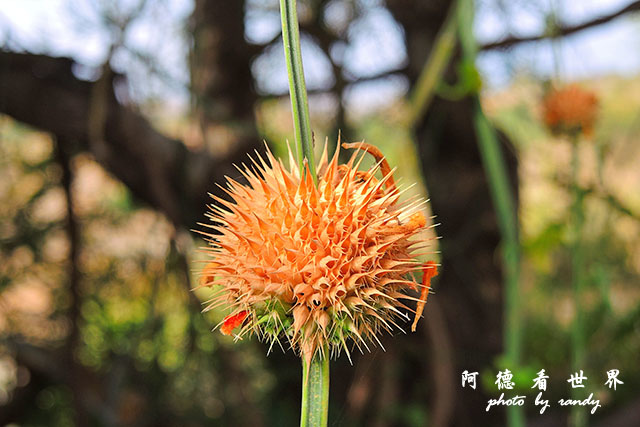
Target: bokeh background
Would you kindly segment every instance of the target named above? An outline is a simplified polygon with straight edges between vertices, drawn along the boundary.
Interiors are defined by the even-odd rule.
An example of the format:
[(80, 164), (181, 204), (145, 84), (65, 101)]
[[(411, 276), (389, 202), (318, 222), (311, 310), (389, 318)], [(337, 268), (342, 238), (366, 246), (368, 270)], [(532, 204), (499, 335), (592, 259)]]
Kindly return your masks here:
[[(232, 164), (242, 162), (265, 141), (281, 156), (293, 132), (277, 0), (0, 0), (0, 426), (284, 426), (298, 423), (301, 373), (296, 355), (278, 349), (266, 357), (267, 346), (254, 339), (237, 342), (211, 330), (227, 313), (223, 310), (200, 313), (211, 291), (195, 290), (202, 241), (191, 231), (203, 220), (209, 191), (217, 194), (225, 176), (239, 176)], [(527, 395), (526, 418), (531, 426), (567, 426), (568, 411), (553, 403), (570, 395), (571, 356), (570, 331), (575, 312), (571, 288), (570, 178), (571, 142), (545, 129), (540, 103), (551, 86), (575, 82), (599, 97), (599, 116), (592, 136), (579, 140), (580, 170), (577, 184), (584, 197), (585, 222), (581, 239), (584, 253), (586, 361), (587, 388), (604, 406), (588, 419), (593, 426), (637, 426), (640, 413), (640, 2), (628, 0), (476, 0), (474, 31), (479, 51), (475, 65), (464, 64), (457, 47), (427, 109), (411, 122), (415, 85), (451, 6), (447, 1), (369, 0), (299, 0), (302, 46), (316, 146), (337, 140), (366, 141), (382, 148), (405, 185), (419, 182), (406, 193), (429, 197), (440, 240), (433, 245), (442, 267), (418, 333), (383, 337), (385, 348), (332, 362), (330, 425), (405, 426), (495, 426), (505, 424), (504, 409), (485, 412), (486, 400), (499, 394), (494, 383), (499, 368), (514, 370), (518, 394)], [(472, 93), (455, 83), (465, 79), (474, 81), (485, 111), (499, 133), (518, 203), (520, 238), (523, 253), (519, 313), (522, 319), (523, 353), (520, 366), (503, 366), (504, 288), (500, 252), (500, 237), (472, 122)], [(539, 416), (531, 380), (542, 367), (550, 377), (547, 394), (553, 406)], [(464, 370), (481, 372), (477, 390), (461, 387), (460, 374)], [(605, 386), (606, 370), (617, 368), (624, 383), (614, 391)]]

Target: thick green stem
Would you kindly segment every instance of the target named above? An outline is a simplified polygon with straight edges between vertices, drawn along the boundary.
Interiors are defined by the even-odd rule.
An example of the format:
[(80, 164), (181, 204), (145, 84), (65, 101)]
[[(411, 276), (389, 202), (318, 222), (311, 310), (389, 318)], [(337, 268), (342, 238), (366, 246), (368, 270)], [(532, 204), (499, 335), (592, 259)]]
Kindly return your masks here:
[(325, 348), (325, 353), (316, 355), (308, 365), (306, 359), (302, 357), (303, 378), (302, 403), (300, 427), (326, 427), (328, 423), (329, 381), (329, 363), (328, 354)]
[(429, 56), (422, 70), (410, 99), (411, 105), (408, 121), (410, 127), (414, 127), (418, 121), (424, 114), (428, 107), (433, 97), (437, 83), (441, 80), (444, 71), (449, 62), (455, 48), (457, 23), (456, 14), (457, 2), (453, 2), (449, 14), (445, 23), (439, 33)]
[[(289, 84), (294, 126), (294, 132), (297, 150), (298, 163), (305, 173), (305, 158), (314, 183), (318, 184), (314, 157), (312, 134), (309, 115), (308, 101), (303, 69), (296, 5), (296, 0), (280, 0), (282, 32)], [(300, 427), (326, 427), (328, 423), (329, 379), (329, 366), (328, 351), (326, 348), (309, 362), (302, 356), (303, 374), (301, 416)]]
[[(478, 140), (479, 148), (489, 184), (490, 192), (496, 211), (502, 239), (502, 260), (505, 274), (504, 295), (505, 300), (504, 317), (504, 338), (506, 362), (516, 369), (520, 363), (521, 353), (522, 329), (520, 313), (519, 279), (520, 273), (520, 250), (516, 204), (511, 190), (506, 166), (495, 131), (482, 110), (478, 93), (473, 98), (474, 107), (473, 120)], [(458, 27), (463, 55), (471, 64), (475, 61), (477, 46), (473, 31), (474, 0), (460, 0), (458, 19)], [(525, 425), (524, 411), (518, 406), (509, 406), (507, 412), (508, 425), (512, 427), (520, 427)]]
[(289, 83), (294, 126), (294, 133), (297, 149), (297, 155), (299, 164), (302, 168), (306, 157), (309, 169), (314, 181), (317, 182), (316, 169), (313, 152), (313, 144), (309, 113), (307, 93), (304, 76), (300, 44), (299, 29), (296, 6), (296, 0), (280, 0), (280, 4), (283, 40)]
[[(581, 237), (584, 222), (583, 199), (583, 192), (578, 184), (579, 162), (579, 148), (576, 137), (572, 142), (571, 183), (572, 196), (573, 200), (571, 211), (571, 249), (572, 283), (574, 298), (574, 305), (575, 315), (572, 326), (572, 373), (578, 372), (584, 368), (585, 356), (585, 341), (583, 327), (582, 297), (583, 289), (583, 257)], [(583, 427), (587, 425), (587, 415), (584, 407), (574, 406), (571, 413), (571, 426), (576, 427)], [(572, 399), (582, 399), (581, 389), (572, 388)]]

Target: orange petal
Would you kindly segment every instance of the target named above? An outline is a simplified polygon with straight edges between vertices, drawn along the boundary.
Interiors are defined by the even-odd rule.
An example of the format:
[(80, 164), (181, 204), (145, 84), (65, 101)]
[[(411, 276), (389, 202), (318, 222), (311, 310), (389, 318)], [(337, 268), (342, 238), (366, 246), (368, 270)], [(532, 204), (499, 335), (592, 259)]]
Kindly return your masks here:
[(309, 317), (310, 313), (306, 305), (297, 305), (293, 310), (293, 316), (294, 320), (293, 324), (294, 332), (294, 337), (298, 332), (306, 322)]
[(223, 323), (221, 329), (222, 334), (226, 335), (230, 335), (234, 329), (242, 324), (249, 314), (249, 311), (242, 311), (236, 314), (230, 315), (224, 318)]
[(421, 301), (417, 303), (415, 318), (411, 328), (412, 332), (416, 331), (417, 324), (423, 312), (427, 299), (429, 291), (431, 287), (431, 279), (438, 275), (437, 264), (433, 261), (428, 261), (425, 265), (423, 269), (423, 273), (422, 288), (420, 296)]

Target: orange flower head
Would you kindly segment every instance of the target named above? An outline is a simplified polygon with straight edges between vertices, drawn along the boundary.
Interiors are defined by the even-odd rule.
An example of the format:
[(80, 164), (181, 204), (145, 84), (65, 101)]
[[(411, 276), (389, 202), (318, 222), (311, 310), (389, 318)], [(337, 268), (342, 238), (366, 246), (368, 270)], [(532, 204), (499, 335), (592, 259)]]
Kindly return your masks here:
[(543, 106), (544, 122), (551, 131), (555, 133), (563, 133), (569, 135), (577, 135), (581, 133), (591, 137), (598, 110), (598, 101), (596, 95), (592, 92), (586, 90), (575, 84), (571, 84), (562, 88), (553, 88), (545, 97), (543, 101)]
[[(209, 217), (214, 224), (202, 224), (213, 230), (207, 236), (210, 246), (207, 251), (212, 258), (202, 270), (201, 286), (219, 288), (206, 309), (222, 305), (231, 306), (231, 314), (221, 322), (223, 334), (230, 334), (238, 327), (237, 338), (253, 332), (272, 345), (284, 338), (294, 350), (309, 359), (326, 348), (335, 356), (343, 349), (349, 355), (348, 343), (350, 339), (361, 349), (373, 341), (380, 343), (377, 337), (379, 330), (391, 330), (397, 318), (405, 316), (403, 300), (418, 301), (416, 323), (424, 305), (432, 277), (438, 273), (434, 262), (423, 265), (416, 258), (416, 250), (427, 242), (420, 232), (428, 227), (424, 214), (417, 210), (419, 203), (399, 202), (400, 192), (395, 186), (393, 172), (376, 147), (363, 143), (342, 145), (347, 148), (358, 148), (348, 164), (338, 165), (338, 149), (332, 160), (328, 162), (326, 145), (318, 167), (318, 181), (316, 186), (307, 168), (302, 174), (289, 152), (291, 167), (288, 169), (267, 150), (266, 162), (258, 153), (252, 169), (244, 165), (239, 169), (249, 185), (243, 185), (229, 177), (226, 192), (233, 201), (212, 196), (219, 204), (210, 206)], [(380, 162), (368, 171), (359, 171), (358, 167), (364, 155), (363, 151), (373, 154)], [(417, 283), (411, 273), (424, 270), (422, 283)], [(404, 290), (421, 290), (420, 299), (407, 295)], [(373, 175), (379, 168), (383, 174), (380, 180)]]

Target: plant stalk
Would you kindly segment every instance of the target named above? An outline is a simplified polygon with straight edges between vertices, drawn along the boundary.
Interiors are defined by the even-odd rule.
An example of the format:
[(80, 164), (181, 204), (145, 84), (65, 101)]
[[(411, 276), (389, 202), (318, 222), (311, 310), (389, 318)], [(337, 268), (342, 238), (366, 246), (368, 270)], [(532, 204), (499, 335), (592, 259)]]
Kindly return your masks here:
[[(296, 4), (296, 0), (280, 0), (282, 33), (289, 84), (298, 164), (302, 169), (302, 174), (306, 173), (305, 162), (315, 184), (317, 184), (317, 177), (313, 149), (312, 133), (310, 123), (307, 92), (304, 76)], [(302, 360), (303, 375), (302, 382), (301, 427), (326, 427), (328, 423), (329, 379), (329, 366), (328, 349), (325, 348), (309, 361), (303, 355)]]
[[(504, 339), (506, 363), (512, 364), (516, 370), (521, 361), (521, 353), (522, 329), (520, 311), (520, 292), (519, 287), (520, 265), (520, 248), (515, 204), (509, 186), (509, 182), (504, 161), (495, 131), (482, 111), (480, 106), (480, 102), (477, 98), (473, 101), (476, 105), (474, 115), (474, 124), (478, 138), (481, 155), (489, 182), (491, 195), (497, 214), (499, 227), (502, 239), (502, 262), (505, 276), (504, 289)], [(520, 406), (509, 406), (507, 410), (508, 425), (512, 427), (520, 427), (525, 425), (524, 414)]]
[(456, 44), (456, 39), (457, 21), (456, 17), (458, 2), (454, 1), (450, 7), (450, 11), (444, 24), (437, 37), (431, 52), (422, 70), (410, 99), (410, 103), (411, 107), (408, 120), (409, 127), (413, 128), (424, 114), (428, 107), (434, 95), (437, 83), (441, 80), (443, 74), (453, 54)]
[(496, 208), (499, 226), (502, 237), (502, 255), (505, 272), (505, 333), (504, 337), (507, 360), (511, 363), (519, 363), (521, 354), (521, 320), (519, 314), (519, 287), (520, 257), (518, 227), (515, 203), (510, 189), (505, 165), (495, 132), (488, 120), (481, 110), (479, 100), (475, 99), (474, 125), (478, 136), (480, 151), (489, 181), (493, 202)]
[(308, 365), (305, 357), (302, 357), (303, 380), (302, 395), (302, 402), (300, 427), (326, 427), (328, 423), (329, 381), (329, 361), (327, 349), (326, 347), (323, 352), (316, 355)]
[(294, 126), (294, 135), (297, 148), (296, 152), (299, 164), (304, 174), (304, 159), (307, 159), (309, 170), (315, 183), (317, 183), (316, 167), (314, 159), (312, 134), (309, 115), (308, 100), (303, 68), (296, 4), (296, 0), (280, 0), (280, 5), (283, 41), (289, 84)]
[[(583, 325), (582, 294), (583, 290), (583, 272), (584, 266), (581, 236), (584, 223), (583, 192), (578, 184), (579, 162), (579, 148), (577, 135), (572, 141), (571, 180), (572, 201), (571, 214), (571, 265), (575, 315), (572, 325), (571, 333), (572, 341), (572, 373), (578, 372), (584, 368), (585, 356), (585, 339)], [(573, 406), (571, 413), (571, 426), (576, 427), (583, 427), (587, 425), (587, 415), (584, 407)], [(580, 389), (571, 388), (572, 399), (581, 399)]]
[[(519, 280), (520, 272), (520, 249), (516, 201), (512, 194), (506, 166), (494, 128), (482, 111), (479, 94), (473, 94), (473, 120), (482, 160), (486, 173), (502, 239), (502, 261), (505, 275), (504, 292), (504, 339), (506, 362), (517, 369), (521, 361), (521, 349), (522, 333)], [(458, 27), (463, 56), (471, 63), (475, 62), (477, 51), (477, 45), (473, 32), (474, 0), (459, 0), (458, 13)], [(525, 425), (525, 419), (522, 407), (510, 406), (507, 410), (507, 422), (510, 427), (521, 427)]]

